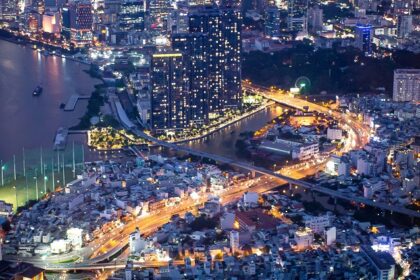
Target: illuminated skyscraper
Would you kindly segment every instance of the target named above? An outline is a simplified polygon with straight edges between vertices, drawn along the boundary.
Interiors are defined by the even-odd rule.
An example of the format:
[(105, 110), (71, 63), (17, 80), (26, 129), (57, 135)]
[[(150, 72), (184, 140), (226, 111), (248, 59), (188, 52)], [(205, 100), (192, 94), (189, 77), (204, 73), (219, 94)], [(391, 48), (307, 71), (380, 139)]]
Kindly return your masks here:
[(90, 44), (92, 40), (92, 34), (93, 20), (92, 7), (91, 3), (86, 1), (87, 2), (73, 2), (69, 4), (68, 12), (70, 27), (70, 35), (71, 43), (78, 47), (81, 46)]
[(0, 0), (0, 20), (8, 21), (12, 21), (16, 19), (17, 11), (18, 11), (17, 6), (17, 1), (11, 0)]
[(239, 10), (227, 7), (221, 9), (222, 15), (223, 38), (225, 61), (223, 72), (223, 77), (224, 85), (222, 99), (222, 110), (228, 109), (237, 109), (241, 107), (242, 96), (241, 83), (241, 59), (242, 45), (241, 36), (242, 16)]
[(308, 23), (310, 31), (315, 32), (322, 31), (323, 27), (323, 10), (318, 6), (314, 6), (308, 10)]
[(61, 10), (61, 20), (62, 30), (62, 34), (68, 41), (70, 38), (70, 31), (71, 27), (70, 20), (70, 11), (69, 6), (65, 5)]
[(370, 54), (372, 51), (372, 27), (371, 25), (367, 25), (358, 24), (355, 28), (355, 46), (366, 54)]
[(173, 10), (169, 16), (168, 17), (168, 29), (172, 34), (177, 33), (184, 33), (188, 32), (189, 29), (188, 24), (188, 6), (178, 6), (177, 9)]
[(307, 24), (308, 0), (288, 0), (288, 14), (287, 18), (288, 28), (291, 31), (307, 31)]
[(413, 30), (413, 16), (411, 15), (400, 15), (398, 16), (397, 27), (397, 34), (399, 38), (407, 38)]
[(213, 6), (206, 6), (193, 10), (189, 16), (189, 26), (190, 32), (197, 33), (202, 33), (208, 35), (208, 51), (207, 56), (209, 108), (210, 118), (222, 114), (225, 109), (230, 108), (239, 108), (241, 105), (241, 27), (242, 18), (240, 12), (235, 9), (226, 7), (220, 8)]
[(188, 124), (188, 87), (187, 72), (182, 53), (178, 52), (167, 52), (165, 53), (157, 53), (152, 56), (151, 71), (151, 126), (154, 132), (159, 133), (170, 130), (179, 130), (185, 128)]
[(207, 123), (208, 119), (208, 108), (209, 104), (208, 87), (208, 79), (207, 81), (208, 69), (207, 57), (208, 49), (207, 45), (208, 41), (208, 35), (201, 33), (180, 33), (172, 35), (172, 46), (174, 50), (183, 52), (188, 71), (189, 95), (189, 118), (192, 124), (200, 124)]
[(405, 0), (397, 0), (393, 1), (393, 10), (394, 14), (398, 14), (401, 15), (403, 14), (408, 15), (412, 14), (414, 8), (416, 7), (418, 8), (419, 7), (417, 3), (417, 5), (415, 4), (419, 1)]
[(420, 69), (397, 69), (394, 71), (393, 94), (393, 100), (400, 102), (420, 102)]
[(172, 8), (169, 0), (151, 0), (150, 2), (149, 11), (150, 9), (150, 14), (154, 22), (161, 23), (165, 21)]
[(121, 30), (128, 31), (143, 31), (145, 27), (145, 22), (146, 6), (145, 1), (141, 0), (125, 0), (121, 5), (119, 15), (119, 25)]
[(44, 32), (54, 34), (59, 34), (61, 30), (60, 23), (60, 16), (58, 12), (47, 12), (43, 15), (42, 22), (42, 27)]
[(281, 22), (280, 15), (280, 11), (276, 6), (272, 6), (272, 7), (267, 8), (265, 12), (265, 35), (269, 37), (279, 37), (280, 33), (280, 26)]

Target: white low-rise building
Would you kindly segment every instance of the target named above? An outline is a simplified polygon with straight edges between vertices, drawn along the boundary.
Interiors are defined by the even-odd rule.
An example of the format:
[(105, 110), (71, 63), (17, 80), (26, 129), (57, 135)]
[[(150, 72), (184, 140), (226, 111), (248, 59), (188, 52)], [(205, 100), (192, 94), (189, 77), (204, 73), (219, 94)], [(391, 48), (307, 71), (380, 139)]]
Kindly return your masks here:
[(301, 229), (295, 232), (294, 239), (295, 243), (296, 241), (296, 245), (295, 249), (299, 250), (303, 250), (308, 248), (312, 245), (314, 237), (312, 230), (309, 228), (303, 228), (305, 229)]
[(336, 242), (336, 227), (329, 227), (324, 230), (324, 235), (326, 242), (327, 245), (329, 246)]
[(223, 216), (220, 219), (220, 225), (222, 230), (232, 229), (234, 228), (235, 218), (235, 213), (225, 212)]
[(364, 180), (363, 183), (363, 191), (364, 197), (369, 199), (373, 198), (374, 193), (378, 191), (387, 190), (388, 187), (387, 186), (384, 181), (380, 180), (378, 180), (375, 178), (376, 179), (368, 180)]
[(331, 175), (336, 176), (349, 176), (350, 174), (351, 163), (350, 162), (347, 157), (341, 157), (337, 155), (333, 155), (327, 163), (325, 168), (325, 172)]
[(59, 254), (68, 252), (71, 248), (71, 244), (70, 241), (62, 239), (58, 239), (60, 240), (55, 240), (51, 243), (50, 248), (52, 254)]
[(308, 160), (312, 158), (317, 157), (319, 154), (319, 143), (315, 142), (311, 143), (307, 143), (300, 145), (296, 146), (292, 151), (292, 157), (293, 159), (304, 160)]
[(246, 192), (243, 196), (243, 202), (245, 206), (257, 205), (258, 203), (259, 194), (254, 192)]
[(309, 228), (315, 233), (322, 233), (325, 229), (331, 225), (332, 215), (328, 214), (325, 215), (309, 217), (306, 219), (305, 220), (305, 227)]
[(67, 230), (67, 240), (70, 241), (70, 242), (74, 249), (75, 248), (81, 248), (83, 244), (83, 230), (79, 228), (71, 228)]
[(132, 254), (135, 253), (139, 253), (143, 250), (144, 250), (146, 246), (146, 242), (141, 236), (140, 230), (137, 228), (134, 232), (130, 234), (129, 239), (129, 245), (130, 251)]
[(327, 131), (327, 139), (332, 140), (341, 140), (343, 136), (342, 130), (338, 128), (328, 128)]

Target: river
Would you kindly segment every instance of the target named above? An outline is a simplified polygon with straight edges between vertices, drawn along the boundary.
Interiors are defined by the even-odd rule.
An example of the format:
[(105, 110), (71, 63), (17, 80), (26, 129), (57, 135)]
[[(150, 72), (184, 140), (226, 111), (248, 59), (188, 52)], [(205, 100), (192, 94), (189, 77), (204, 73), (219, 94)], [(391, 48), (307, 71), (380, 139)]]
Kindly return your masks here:
[[(86, 109), (86, 101), (79, 101), (74, 111), (70, 112), (65, 112), (59, 108), (61, 103), (65, 103), (72, 94), (89, 95), (94, 89), (94, 85), (100, 82), (92, 78), (83, 71), (87, 66), (61, 57), (41, 55), (39, 52), (28, 47), (0, 40), (0, 159), (6, 161), (11, 159), (15, 153), (21, 155), (23, 146), (28, 150), (43, 147), (51, 150), (56, 130), (61, 126), (70, 127), (78, 123), (78, 119), (83, 115)], [(37, 97), (32, 96), (33, 89), (40, 84), (43, 88), (43, 93)]]
[[(43, 56), (37, 51), (27, 47), (0, 40), (0, 160), (5, 166), (4, 183), (0, 197), (6, 201), (22, 205), (29, 199), (36, 199), (36, 189), (42, 196), (42, 190), (46, 191), (54, 189), (54, 175), (57, 183), (61, 181), (65, 183), (73, 179), (75, 175), (71, 172), (72, 156), (72, 145), (68, 143), (66, 154), (51, 152), (56, 131), (60, 127), (70, 127), (78, 123), (79, 119), (86, 110), (86, 100), (79, 101), (74, 111), (66, 112), (60, 109), (60, 104), (65, 103), (72, 94), (90, 95), (94, 88), (100, 81), (93, 79), (83, 71), (87, 66), (71, 60), (55, 56)], [(246, 160), (236, 151), (235, 144), (240, 137), (240, 132), (255, 131), (280, 114), (282, 110), (280, 106), (272, 106), (202, 139), (186, 144), (195, 149), (221, 155), (240, 160)], [(87, 161), (98, 158), (120, 160), (123, 156), (119, 152), (98, 154), (97, 152), (90, 152), (85, 145), (85, 153), (80, 152), (82, 148), (78, 145), (76, 152), (76, 164), (80, 164), (84, 154)], [(52, 172), (52, 166), (57, 165), (58, 161), (66, 161), (66, 172)], [(81, 135), (71, 136), (68, 142), (72, 141), (76, 144), (86, 144), (86, 137)], [(32, 96), (32, 92), (37, 85), (43, 86), (43, 93), (37, 97)], [(13, 176), (12, 156), (16, 154), (17, 181)], [(22, 155), (22, 148), (25, 148), (25, 161)], [(40, 176), (43, 167), (46, 176)], [(1, 183), (3, 186), (3, 175)], [(37, 185), (41, 186), (38, 190)], [(26, 176), (22, 176), (26, 172)]]
[(232, 125), (218, 131), (202, 139), (188, 143), (188, 146), (194, 149), (221, 155), (238, 160), (245, 160), (244, 156), (237, 152), (235, 145), (237, 140), (241, 138), (240, 135), (243, 132), (256, 131), (282, 113), (282, 107), (274, 105), (265, 109)]
[[(239, 161), (249, 161), (249, 159), (235, 148), (237, 140), (243, 139), (240, 134), (244, 132), (256, 131), (262, 127), (268, 122), (281, 115), (283, 111), (283, 107), (276, 105), (272, 105), (263, 110), (224, 128), (206, 137), (180, 145), (184, 145), (190, 148), (201, 151), (224, 156)], [(161, 148), (154, 148), (151, 153), (162, 153), (166, 156), (181, 156), (185, 153), (179, 153)]]
[[(7, 161), (15, 154), (21, 155), (23, 146), (26, 149), (51, 148), (56, 131), (60, 126), (70, 127), (78, 123), (78, 119), (82, 116), (86, 109), (86, 101), (79, 101), (74, 112), (65, 112), (59, 108), (60, 104), (65, 102), (73, 94), (89, 95), (99, 81), (92, 78), (83, 71), (87, 66), (70, 60), (54, 56), (44, 56), (31, 48), (0, 40), (0, 160)], [(241, 132), (256, 130), (281, 113), (281, 107), (273, 106), (254, 115), (221, 130), (205, 138), (188, 144), (192, 148), (222, 155), (236, 159), (244, 159), (236, 153), (235, 144)], [(40, 83), (44, 90), (40, 97), (32, 97), (32, 91)], [(84, 141), (84, 137), (72, 137), (80, 142)]]

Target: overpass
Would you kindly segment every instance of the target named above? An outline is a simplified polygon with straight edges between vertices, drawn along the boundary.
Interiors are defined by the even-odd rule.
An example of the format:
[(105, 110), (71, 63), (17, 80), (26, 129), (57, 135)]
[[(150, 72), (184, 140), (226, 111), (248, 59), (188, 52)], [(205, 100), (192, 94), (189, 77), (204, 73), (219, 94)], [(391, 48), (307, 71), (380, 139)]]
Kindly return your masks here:
[[(296, 179), (259, 167), (250, 164), (245, 162), (241, 162), (222, 156), (199, 151), (173, 143), (169, 143), (158, 139), (147, 134), (135, 128), (133, 132), (138, 136), (163, 147), (201, 157), (210, 159), (220, 163), (224, 163), (247, 170), (279, 179), (291, 184), (322, 193), (332, 197), (352, 202), (360, 203), (387, 211), (398, 213), (409, 216), (413, 218), (420, 218), (420, 212), (408, 209), (404, 207), (399, 207), (384, 203), (378, 202), (358, 196), (352, 196), (345, 193)], [(248, 90), (282, 104), (299, 109), (304, 109), (307, 107), (311, 110), (329, 114), (336, 118), (346, 122), (355, 135), (357, 139), (351, 146), (360, 147), (368, 142), (368, 133), (364, 127), (356, 121), (352, 121), (349, 117), (338, 112), (330, 111), (329, 109), (314, 103), (282, 94), (279, 96), (267, 94), (268, 90), (260, 87), (245, 85), (244, 88)]]
[[(31, 262), (35, 265), (48, 271), (58, 271), (62, 272), (66, 271), (80, 271), (103, 270), (113, 270), (125, 268), (127, 261), (125, 260), (117, 260), (119, 261), (114, 261), (103, 263), (71, 263), (51, 264), (47, 264), (39, 262)], [(135, 268), (157, 268), (167, 266), (169, 265), (169, 261), (149, 261), (141, 262), (137, 261), (132, 263)], [(183, 264), (183, 260), (179, 261), (173, 261), (172, 264), (179, 265)]]
[(328, 188), (319, 186), (305, 181), (292, 178), (272, 171), (264, 168), (255, 166), (245, 162), (238, 161), (222, 156), (195, 150), (190, 148), (159, 140), (151, 136), (139, 131), (138, 136), (144, 138), (161, 146), (171, 149), (187, 153), (204, 158), (210, 159), (220, 163), (223, 163), (240, 168), (251, 171), (271, 177), (282, 180), (290, 184), (299, 186), (309, 190), (316, 191), (327, 195), (336, 198), (352, 202), (360, 203), (392, 212), (394, 212), (410, 216), (416, 218), (420, 218), (420, 212), (419, 212), (402, 207), (398, 207), (384, 203), (376, 202), (372, 200), (357, 196), (350, 196), (347, 194)]
[[(237, 161), (226, 157), (195, 150), (187, 147), (178, 145), (174, 143), (169, 143), (155, 138), (137, 129), (133, 129), (133, 133), (140, 137), (145, 139), (160, 146), (197, 156), (210, 159), (220, 163), (223, 163), (278, 179), (286, 183), (302, 187), (309, 190), (319, 192), (335, 198), (363, 204), (391, 212), (399, 213), (414, 218), (420, 218), (420, 212), (401, 207), (397, 207), (389, 204), (378, 202), (357, 196), (353, 196), (328, 188), (324, 187), (301, 180), (296, 179), (244, 162)], [(40, 263), (40, 266), (48, 270), (62, 271), (73, 270), (113, 269), (122, 268), (126, 265), (119, 261), (112, 262), (100, 263), (109, 259), (121, 250), (125, 244), (125, 240), (105, 254), (95, 258), (85, 260), (83, 263), (53, 264)], [(341, 119), (346, 117), (338, 112), (329, 112), (327, 108), (309, 102), (294, 98), (281, 98), (269, 95), (265, 93), (259, 93), (276, 102), (300, 109), (304, 109), (305, 103), (311, 103), (311, 110), (325, 112)], [(136, 263), (135, 267), (157, 267), (159, 262), (144, 263)], [(358, 134), (361, 127), (355, 121), (350, 128)], [(140, 156), (140, 151), (135, 147), (130, 149), (136, 154)], [(358, 141), (362, 143), (366, 140), (361, 137)], [(252, 89), (258, 92), (259, 89)]]

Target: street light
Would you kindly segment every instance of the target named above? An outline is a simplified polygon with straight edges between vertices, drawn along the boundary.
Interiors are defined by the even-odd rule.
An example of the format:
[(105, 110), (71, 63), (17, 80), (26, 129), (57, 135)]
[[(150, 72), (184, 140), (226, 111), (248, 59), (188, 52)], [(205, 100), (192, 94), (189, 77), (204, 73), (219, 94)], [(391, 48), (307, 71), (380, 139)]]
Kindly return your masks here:
[(35, 179), (36, 191), (36, 200), (40, 199), (39, 198), (38, 187), (37, 177), (33, 177), (34, 181)]
[(46, 181), (47, 183), (48, 177), (47, 176), (44, 176), (44, 193), (47, 194)]
[(2, 161), (0, 161), (1, 169), (1, 185), (4, 186), (4, 174), (5, 166), (4, 166)]

